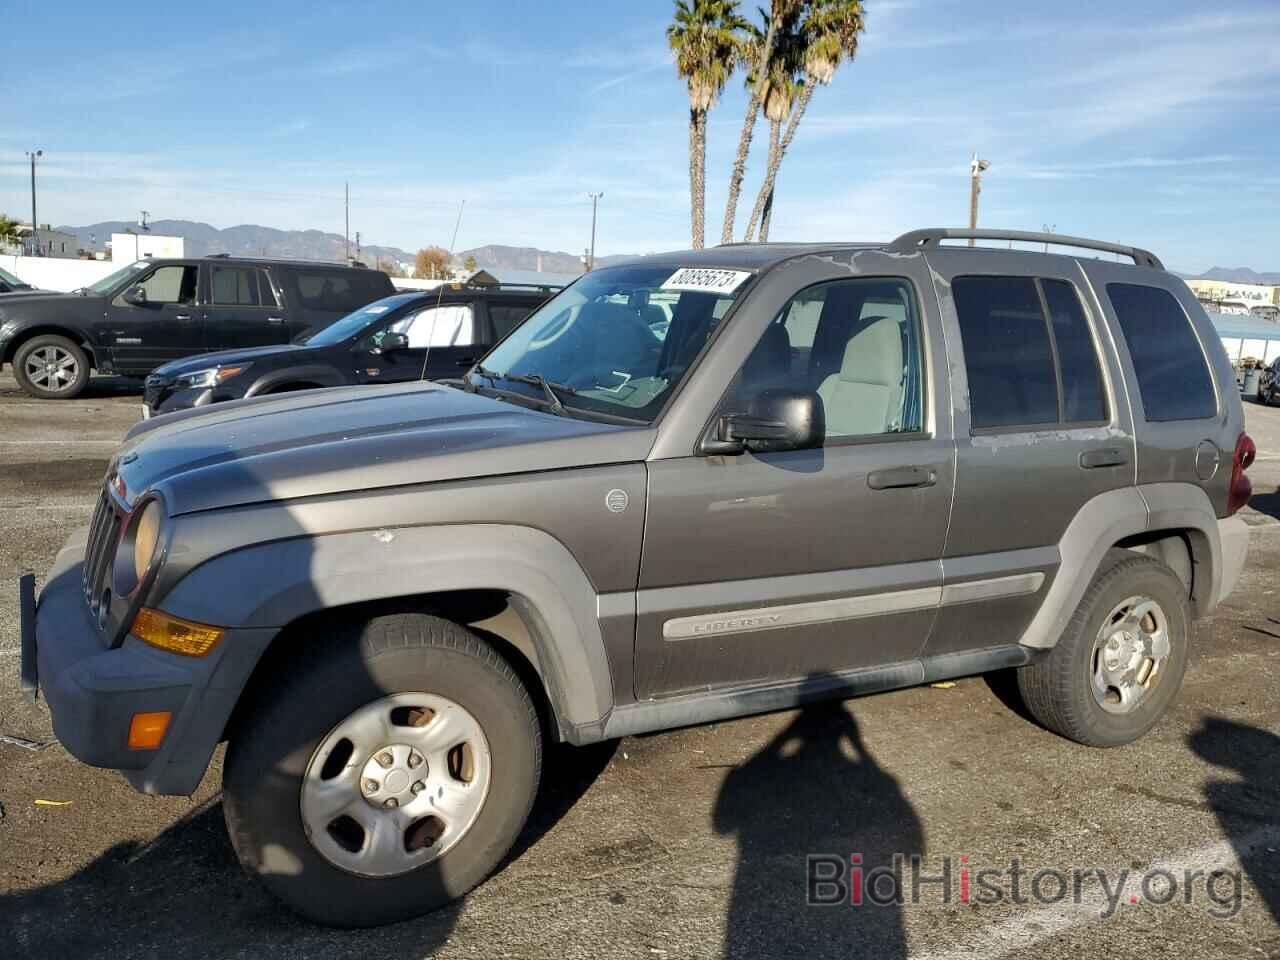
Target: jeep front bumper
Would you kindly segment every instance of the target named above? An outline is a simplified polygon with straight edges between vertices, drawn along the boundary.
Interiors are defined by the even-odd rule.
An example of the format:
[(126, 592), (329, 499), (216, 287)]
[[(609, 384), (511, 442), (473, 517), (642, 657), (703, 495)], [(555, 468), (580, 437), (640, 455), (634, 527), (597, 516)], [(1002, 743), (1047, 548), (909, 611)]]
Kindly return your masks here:
[[(198, 786), (235, 703), (275, 630), (229, 630), (208, 657), (186, 657), (155, 649), (130, 636), (117, 649), (106, 648), (89, 615), (81, 584), (81, 568), (87, 534), (87, 527), (74, 533), (58, 554), (37, 603), (29, 577), (20, 584), (23, 646), (20, 666), (23, 688), (33, 696), (43, 694), (52, 715), (54, 732), (67, 751), (86, 764), (122, 770), (134, 787), (146, 793), (188, 795)], [(128, 748), (129, 727), (134, 714), (169, 710), (173, 718), (158, 749), (140, 750)]]

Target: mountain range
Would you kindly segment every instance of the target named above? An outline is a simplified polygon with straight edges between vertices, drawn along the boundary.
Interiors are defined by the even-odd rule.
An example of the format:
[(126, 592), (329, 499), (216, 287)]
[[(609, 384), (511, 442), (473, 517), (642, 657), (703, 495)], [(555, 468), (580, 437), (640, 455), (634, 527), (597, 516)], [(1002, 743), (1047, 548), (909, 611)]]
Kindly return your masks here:
[[(204, 256), (217, 253), (236, 255), (343, 261), (346, 247), (342, 235), (314, 230), (283, 230), (257, 225), (241, 225), (219, 229), (206, 223), (181, 220), (158, 220), (150, 223), (150, 233), (184, 237), (187, 256)], [(579, 273), (582, 267), (579, 255), (564, 252), (490, 244), (457, 252), (452, 259), (460, 265), (473, 256), (479, 268), (531, 271), (565, 274)], [(108, 221), (79, 227), (61, 226), (57, 230), (76, 235), (83, 249), (100, 249), (113, 232), (138, 231), (135, 222)], [(1225, 268), (1216, 266), (1197, 277), (1239, 283), (1280, 285), (1280, 272), (1259, 272), (1247, 267)], [(359, 258), (373, 267), (381, 260), (411, 265), (415, 254), (394, 246), (361, 244)], [(597, 257), (597, 266), (626, 259), (622, 256)], [(350, 246), (351, 255), (356, 255), (354, 240)], [(1183, 275), (1190, 280), (1198, 275)]]
[[(157, 220), (150, 223), (148, 232), (159, 235), (183, 237), (187, 256), (205, 256), (220, 253), (242, 256), (276, 257), (341, 262), (348, 248), (341, 235), (315, 230), (283, 230), (257, 225), (241, 225), (219, 229), (206, 223), (181, 220)], [(564, 252), (498, 245), (486, 245), (457, 252), (452, 259), (460, 265), (473, 256), (479, 268), (533, 271), (566, 274), (582, 272), (580, 256)], [(113, 233), (140, 232), (136, 223), (121, 221), (108, 221), (82, 226), (58, 226), (56, 230), (75, 235), (82, 249), (100, 250)], [(412, 265), (415, 253), (394, 246), (361, 244), (358, 258), (374, 267), (380, 260)], [(602, 265), (625, 257), (599, 257), (597, 263)], [(357, 253), (353, 239), (349, 247), (352, 257)]]

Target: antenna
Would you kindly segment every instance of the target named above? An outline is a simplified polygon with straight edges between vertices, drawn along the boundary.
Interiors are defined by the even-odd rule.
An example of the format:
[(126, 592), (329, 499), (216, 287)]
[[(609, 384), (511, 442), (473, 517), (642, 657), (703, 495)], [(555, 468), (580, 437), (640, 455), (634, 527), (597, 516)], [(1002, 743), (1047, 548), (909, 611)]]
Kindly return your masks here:
[[(443, 295), (443, 290), (446, 282), (443, 278), (438, 290), (437, 303), (432, 317), (432, 321), (429, 333), (427, 348), (424, 354), (424, 361), (419, 381), (425, 381), (430, 351), (434, 336), (434, 328), (438, 317)], [(455, 223), (455, 227), (448, 252), (450, 261), (452, 260), (453, 252), (456, 242), (465, 205), (465, 199), (460, 202), (459, 211)]]

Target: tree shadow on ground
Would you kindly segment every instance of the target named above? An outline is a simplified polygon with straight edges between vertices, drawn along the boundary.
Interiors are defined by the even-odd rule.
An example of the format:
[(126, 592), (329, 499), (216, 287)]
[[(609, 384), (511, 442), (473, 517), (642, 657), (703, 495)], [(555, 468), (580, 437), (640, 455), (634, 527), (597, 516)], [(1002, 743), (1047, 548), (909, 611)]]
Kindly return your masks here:
[[(290, 912), (241, 869), (226, 835), (220, 799), (211, 800), (149, 842), (119, 843), (65, 880), (27, 891), (0, 894), (0, 955), (9, 960), (41, 960), (178, 956), (196, 958), (277, 954), (315, 958), (361, 956), (384, 958), (428, 956), (446, 942), (464, 908), (465, 900), (420, 918), (386, 927), (358, 930), (322, 929)], [(616, 741), (582, 749), (553, 746), (546, 753), (543, 786), (524, 830), (499, 871), (506, 868), (550, 831), (577, 802), (610, 762)]]
[[(892, 865), (895, 853), (906, 859), (924, 853), (924, 829), (894, 777), (878, 765), (861, 738), (856, 720), (845, 703), (829, 702), (806, 708), (764, 748), (728, 775), (719, 795), (713, 819), (716, 831), (737, 837), (739, 852), (725, 935), (724, 957), (906, 957), (908, 948), (900, 902), (873, 906), (865, 896), (862, 906), (850, 905), (851, 855), (859, 856), (864, 877), (874, 867)], [(845, 891), (840, 903), (824, 906), (808, 904), (810, 869), (829, 872), (829, 868), (811, 867), (807, 857), (823, 854), (844, 862)], [(835, 900), (839, 885), (817, 891)], [(882, 878), (881, 893), (892, 892), (891, 882)]]

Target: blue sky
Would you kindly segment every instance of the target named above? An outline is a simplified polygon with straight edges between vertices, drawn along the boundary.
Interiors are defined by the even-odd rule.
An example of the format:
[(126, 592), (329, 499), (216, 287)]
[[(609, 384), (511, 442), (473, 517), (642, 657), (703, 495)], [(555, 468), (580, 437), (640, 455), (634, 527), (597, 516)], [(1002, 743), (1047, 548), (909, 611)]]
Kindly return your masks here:
[[(666, 0), (585, 0), (581, 2), (321, 3), (116, 4), (3, 0), (0, 47), (6, 67), (0, 137), (0, 211), (30, 216), (24, 149), (45, 149), (40, 175), (40, 220), (74, 224), (151, 216), (342, 231), (342, 181), (351, 180), (352, 227), (368, 242), (415, 247), (449, 242), (459, 201), (467, 201), (457, 247), (499, 242), (579, 252), (589, 239), (591, 190), (602, 190), (598, 253), (641, 252), (688, 246), (687, 100), (665, 48)], [(1183, 0), (1055, 3), (1026, 0), (866, 0), (868, 28), (857, 59), (816, 95), (779, 176), (773, 239), (880, 239), (922, 225), (962, 225), (967, 217), (967, 164), (974, 148), (991, 161), (983, 192), (982, 225), (1056, 230), (1149, 246), (1175, 268), (1197, 271), (1215, 264), (1280, 270), (1280, 3), (1233, 0), (1211, 5)], [(710, 118), (708, 168), (708, 238), (718, 238), (726, 177), (746, 104), (737, 76)], [(763, 140), (758, 138), (739, 223), (744, 223), (763, 162)]]

